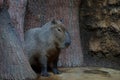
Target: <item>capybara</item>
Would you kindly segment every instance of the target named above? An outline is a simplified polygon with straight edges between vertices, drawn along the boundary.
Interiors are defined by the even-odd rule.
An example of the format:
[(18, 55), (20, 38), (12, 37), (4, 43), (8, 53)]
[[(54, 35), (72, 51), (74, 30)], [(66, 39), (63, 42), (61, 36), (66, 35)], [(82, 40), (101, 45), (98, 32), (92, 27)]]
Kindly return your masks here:
[(58, 74), (60, 73), (57, 68), (57, 65), (58, 59), (61, 49), (66, 48), (71, 44), (71, 40), (70, 36), (68, 32), (65, 28), (63, 23), (59, 20), (53, 20), (51, 21), (50, 21), (44, 25), (40, 28), (35, 28), (29, 29), (29, 30), (25, 32), (25, 50), (29, 60), (31, 66), (36, 66), (40, 68), (41, 70), (41, 75), (44, 76), (49, 76), (48, 69), (48, 67), (50, 67), (54, 74)]

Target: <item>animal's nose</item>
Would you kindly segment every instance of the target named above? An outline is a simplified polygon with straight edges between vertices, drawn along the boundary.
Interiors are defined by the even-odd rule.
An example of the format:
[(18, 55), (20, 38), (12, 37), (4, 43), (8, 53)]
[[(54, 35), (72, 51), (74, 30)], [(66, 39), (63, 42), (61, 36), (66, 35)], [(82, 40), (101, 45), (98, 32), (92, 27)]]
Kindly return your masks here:
[(67, 47), (72, 43), (70, 42), (66, 42), (65, 45)]

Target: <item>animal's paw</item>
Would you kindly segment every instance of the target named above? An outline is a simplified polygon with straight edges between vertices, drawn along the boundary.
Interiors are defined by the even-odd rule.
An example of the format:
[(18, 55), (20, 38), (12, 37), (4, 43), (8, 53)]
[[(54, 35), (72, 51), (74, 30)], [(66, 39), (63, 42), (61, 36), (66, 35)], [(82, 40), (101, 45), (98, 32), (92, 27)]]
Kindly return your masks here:
[(47, 72), (41, 72), (41, 76), (48, 77), (51, 75)]
[(59, 70), (55, 69), (53, 69), (53, 73), (56, 74), (61, 74), (61, 72)]

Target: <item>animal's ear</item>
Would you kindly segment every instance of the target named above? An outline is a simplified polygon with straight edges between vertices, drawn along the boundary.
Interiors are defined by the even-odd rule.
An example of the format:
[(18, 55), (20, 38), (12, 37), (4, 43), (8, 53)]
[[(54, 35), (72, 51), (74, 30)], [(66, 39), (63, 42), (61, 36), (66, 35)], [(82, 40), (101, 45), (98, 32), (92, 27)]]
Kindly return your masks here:
[(56, 20), (54, 19), (50, 22), (53, 24), (57, 24)]
[(64, 23), (64, 20), (62, 19), (60, 19), (60, 22)]

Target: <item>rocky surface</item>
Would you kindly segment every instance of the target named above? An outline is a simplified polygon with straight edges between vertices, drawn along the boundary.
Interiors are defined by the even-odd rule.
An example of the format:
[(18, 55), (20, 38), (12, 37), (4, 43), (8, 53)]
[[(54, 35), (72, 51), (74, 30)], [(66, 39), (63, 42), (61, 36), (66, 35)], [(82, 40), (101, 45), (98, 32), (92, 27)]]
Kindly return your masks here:
[(81, 67), (79, 68), (64, 68), (60, 69), (62, 72), (63, 73), (59, 75), (55, 75), (51, 73), (51, 76), (47, 78), (43, 77), (39, 77), (39, 79), (37, 80), (120, 80), (119, 74), (120, 76), (120, 71), (112, 69), (107, 68), (93, 67)]
[(120, 1), (118, 0), (103, 0), (99, 1), (101, 0), (96, 1), (92, 0), (88, 0), (90, 1), (86, 1), (86, 2), (81, 9), (81, 11), (82, 11), (80, 15), (84, 18), (81, 20), (85, 22), (82, 23), (86, 26), (84, 28), (94, 33), (91, 37), (89, 43), (89, 50), (98, 53), (96, 52), (101, 52), (105, 54), (106, 56), (110, 55), (114, 56), (120, 54), (120, 25)]
[[(80, 25), (81, 29), (82, 43), (84, 47), (84, 51), (86, 52), (84, 56), (86, 62), (87, 60), (88, 62), (88, 63), (94, 61), (93, 57), (98, 57), (97, 58), (98, 61), (94, 62), (93, 63), (93, 64), (96, 63), (98, 66), (98, 63), (97, 62), (102, 65), (104, 65), (108, 67), (119, 68), (120, 64), (119, 60), (120, 54), (120, 0), (82, 0), (81, 4), (80, 15)], [(92, 57), (88, 56), (89, 55), (94, 56)], [(89, 58), (89, 59), (86, 58), (90, 57)], [(100, 60), (102, 62), (99, 62)], [(90, 64), (91, 66), (91, 63)]]

